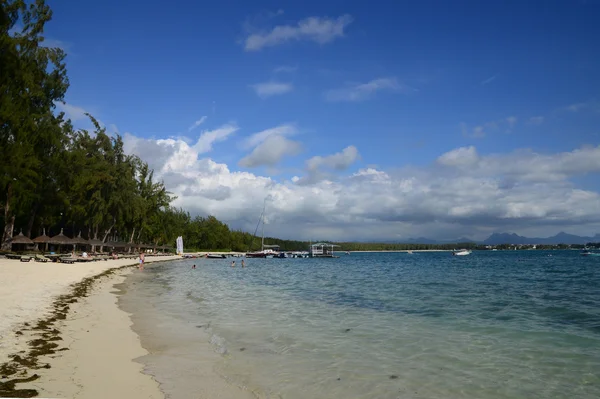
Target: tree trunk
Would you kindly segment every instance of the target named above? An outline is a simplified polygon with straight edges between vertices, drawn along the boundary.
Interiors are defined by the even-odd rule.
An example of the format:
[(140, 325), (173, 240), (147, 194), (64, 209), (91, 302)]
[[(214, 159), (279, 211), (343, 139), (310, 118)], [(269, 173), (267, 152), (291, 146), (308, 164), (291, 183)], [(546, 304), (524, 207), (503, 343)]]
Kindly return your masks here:
[[(93, 239), (96, 240), (98, 235), (98, 225), (94, 225), (96, 226), (93, 226)], [(94, 244), (92, 247), (92, 252), (95, 253), (96, 246)], [(88, 237), (91, 237), (92, 231), (92, 227), (90, 224), (90, 232)], [(101, 247), (100, 249), (102, 249)]]
[[(106, 240), (106, 239), (111, 232), (114, 226), (115, 226), (116, 221), (117, 220), (113, 219), (113, 223), (112, 224), (107, 231), (106, 229), (105, 232), (104, 236), (102, 240), (104, 243)], [(102, 252), (103, 248), (103, 244), (101, 247), (100, 245), (100, 252)]]
[(13, 237), (14, 224), (15, 220), (15, 216), (10, 214), (10, 206), (12, 194), (12, 184), (8, 183), (6, 202), (4, 208), (4, 217), (5, 225), (3, 231), (0, 249), (7, 251), (11, 250), (11, 244), (7, 241)]
[(5, 224), (4, 233), (5, 240), (2, 242), (1, 249), (6, 251), (10, 251), (12, 246), (10, 242), (8, 240), (12, 238), (13, 236), (14, 224), (15, 220), (15, 216), (13, 214)]
[[(134, 237), (136, 228), (134, 227), (131, 235), (129, 243), (132, 244), (133, 242)], [(129, 253), (131, 253), (131, 249), (133, 248), (129, 247)]]
[(31, 208), (30, 216), (26, 231), (26, 237), (31, 238), (31, 235), (32, 229), (37, 212), (39, 208), (40, 204), (38, 201), (32, 209)]

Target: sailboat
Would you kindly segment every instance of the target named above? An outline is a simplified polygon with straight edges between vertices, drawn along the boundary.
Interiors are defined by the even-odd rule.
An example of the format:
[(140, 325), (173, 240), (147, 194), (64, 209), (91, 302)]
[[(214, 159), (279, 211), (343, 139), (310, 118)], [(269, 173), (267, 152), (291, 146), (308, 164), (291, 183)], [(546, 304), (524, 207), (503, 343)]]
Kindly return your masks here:
[[(259, 223), (262, 223), (262, 229), (261, 250), (259, 251), (246, 253), (246, 258), (272, 258), (279, 254), (278, 252), (273, 250), (274, 248), (277, 249), (280, 247), (277, 245), (264, 245), (264, 225), (265, 225), (264, 221), (266, 202), (266, 197), (265, 200), (262, 213), (260, 218)], [(258, 224), (257, 227), (258, 230)]]

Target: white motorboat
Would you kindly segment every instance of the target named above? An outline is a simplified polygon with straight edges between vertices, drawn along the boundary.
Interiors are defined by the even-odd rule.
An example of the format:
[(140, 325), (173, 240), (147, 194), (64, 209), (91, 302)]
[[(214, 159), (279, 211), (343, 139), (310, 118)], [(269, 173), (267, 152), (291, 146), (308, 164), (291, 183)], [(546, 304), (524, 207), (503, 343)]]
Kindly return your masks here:
[(462, 249), (463, 250), (453, 251), (453, 255), (456, 256), (466, 256), (471, 254), (472, 252), (470, 250)]

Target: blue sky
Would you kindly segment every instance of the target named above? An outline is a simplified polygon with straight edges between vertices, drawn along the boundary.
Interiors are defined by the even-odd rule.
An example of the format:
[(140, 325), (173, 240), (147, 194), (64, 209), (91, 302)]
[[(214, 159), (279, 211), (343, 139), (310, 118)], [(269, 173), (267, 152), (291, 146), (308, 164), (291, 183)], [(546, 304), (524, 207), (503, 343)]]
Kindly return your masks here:
[[(451, 237), (457, 234), (477, 238), (498, 230), (547, 235), (563, 230), (583, 234), (600, 233), (600, 212), (597, 208), (600, 137), (600, 57), (596, 48), (600, 30), (600, 1), (483, 1), (360, 2), (221, 2), (215, 5), (195, 1), (157, 2), (49, 2), (55, 14), (45, 33), (49, 42), (66, 48), (71, 86), (63, 108), (78, 126), (89, 126), (81, 116), (84, 109), (100, 119), (111, 130), (124, 135), (129, 149), (146, 159), (180, 197), (177, 203), (195, 213), (213, 213), (237, 227), (249, 228), (266, 195), (273, 197), (271, 231), (278, 235), (340, 239), (399, 239), (419, 235)], [(422, 210), (424, 193), (449, 199)], [(495, 183), (494, 190), (479, 194), (467, 187)], [(384, 173), (388, 190), (372, 179)], [(470, 192), (448, 194), (445, 185)], [(458, 154), (464, 161), (447, 163)], [(371, 191), (371, 198), (356, 195)]]

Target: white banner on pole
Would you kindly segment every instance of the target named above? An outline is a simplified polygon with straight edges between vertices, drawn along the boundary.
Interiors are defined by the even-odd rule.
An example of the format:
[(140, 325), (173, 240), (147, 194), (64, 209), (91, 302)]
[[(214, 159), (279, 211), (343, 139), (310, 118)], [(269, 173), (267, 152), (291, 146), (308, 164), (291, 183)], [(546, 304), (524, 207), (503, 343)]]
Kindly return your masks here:
[(184, 252), (183, 245), (183, 239), (180, 235), (176, 240), (177, 254), (179, 255), (183, 255), (183, 250)]

